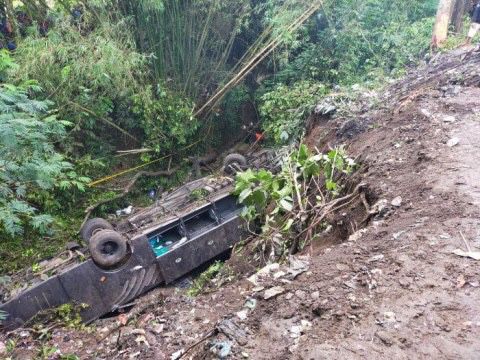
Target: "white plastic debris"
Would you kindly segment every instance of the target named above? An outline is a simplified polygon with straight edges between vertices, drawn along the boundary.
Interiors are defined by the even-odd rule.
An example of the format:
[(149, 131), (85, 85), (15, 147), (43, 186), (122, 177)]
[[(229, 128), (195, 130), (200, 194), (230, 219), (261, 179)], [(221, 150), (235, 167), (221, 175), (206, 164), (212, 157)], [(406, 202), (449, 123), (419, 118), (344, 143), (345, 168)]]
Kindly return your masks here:
[(468, 251), (466, 252), (460, 249), (457, 249), (453, 251), (454, 254), (462, 257), (466, 257), (479, 261), (480, 259), (480, 252), (476, 252)]
[(459, 144), (460, 143), (460, 139), (456, 137), (455, 137), (451, 139), (447, 142), (447, 146), (449, 147), (453, 147)]

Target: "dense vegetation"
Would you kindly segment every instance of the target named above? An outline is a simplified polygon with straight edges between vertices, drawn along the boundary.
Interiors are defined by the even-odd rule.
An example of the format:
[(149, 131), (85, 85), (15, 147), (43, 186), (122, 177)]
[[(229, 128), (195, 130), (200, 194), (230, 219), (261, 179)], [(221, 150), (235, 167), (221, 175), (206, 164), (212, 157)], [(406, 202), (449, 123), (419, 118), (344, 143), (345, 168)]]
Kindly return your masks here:
[[(202, 1), (134, 0), (93, 0), (85, 2), (58, 1), (50, 8), (31, 1), (16, 2), (16, 10), (3, 6), (3, 48), (14, 41), (15, 51), (1, 50), (0, 62), (0, 257), (13, 259), (10, 263), (1, 262), (1, 270), (8, 270), (37, 261), (74, 237), (83, 218), (83, 209), (99, 200), (114, 196), (121, 180), (109, 189), (87, 186), (91, 180), (159, 159), (150, 168), (165, 168), (172, 159), (182, 167), (174, 179), (149, 179), (140, 183), (134, 197), (145, 194), (147, 189), (169, 186), (189, 175), (190, 167), (184, 159), (191, 155), (202, 155), (213, 149), (225, 149), (246, 135), (241, 133), (242, 125), (253, 123), (264, 129), (267, 141), (273, 144), (285, 143), (302, 136), (304, 122), (314, 105), (332, 90), (353, 85), (378, 86), (388, 77), (397, 76), (428, 53), (437, 0), (414, 0), (406, 2), (383, 0), (329, 0), (294, 33), (290, 27), (312, 3), (300, 0)], [(196, 111), (270, 41), (279, 41), (274, 51), (248, 72), (241, 84), (228, 92), (203, 113)], [(117, 150), (145, 149), (139, 154), (118, 157)], [(99, 208), (98, 212), (108, 212), (124, 204), (118, 202)], [(12, 32), (5, 25), (6, 16), (14, 24)]]

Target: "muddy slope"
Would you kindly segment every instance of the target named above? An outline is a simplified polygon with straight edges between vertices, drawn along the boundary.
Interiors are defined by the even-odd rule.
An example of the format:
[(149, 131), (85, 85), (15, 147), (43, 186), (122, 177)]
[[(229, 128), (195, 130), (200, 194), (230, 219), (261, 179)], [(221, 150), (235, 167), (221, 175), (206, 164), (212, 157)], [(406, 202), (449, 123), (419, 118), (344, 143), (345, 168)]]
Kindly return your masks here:
[[(480, 53), (460, 51), (437, 57), (432, 63), (415, 71), (380, 95), (376, 106), (347, 116), (317, 123), (309, 140), (310, 145), (324, 146), (326, 133), (330, 143), (346, 143), (351, 154), (362, 156), (367, 167), (362, 179), (372, 190), (383, 209), (364, 230), (346, 210), (344, 220), (351, 228), (349, 240), (336, 245), (331, 242), (314, 244), (291, 265), (272, 266), (254, 284), (245, 277), (229, 283), (218, 290), (192, 299), (179, 289), (159, 289), (143, 299), (137, 310), (138, 314), (127, 323), (125, 317), (103, 320), (91, 334), (57, 327), (50, 331), (50, 340), (40, 340), (31, 328), (8, 336), (16, 342), (17, 348), (8, 356), (32, 358), (43, 345), (58, 348), (49, 358), (59, 358), (59, 354), (75, 353), (81, 358), (118, 359), (176, 359), (183, 355), (185, 359), (245, 358), (258, 359), (479, 359), (480, 348), (480, 261), (454, 254), (454, 250), (480, 252)], [(249, 275), (256, 270), (245, 265), (244, 270)]]

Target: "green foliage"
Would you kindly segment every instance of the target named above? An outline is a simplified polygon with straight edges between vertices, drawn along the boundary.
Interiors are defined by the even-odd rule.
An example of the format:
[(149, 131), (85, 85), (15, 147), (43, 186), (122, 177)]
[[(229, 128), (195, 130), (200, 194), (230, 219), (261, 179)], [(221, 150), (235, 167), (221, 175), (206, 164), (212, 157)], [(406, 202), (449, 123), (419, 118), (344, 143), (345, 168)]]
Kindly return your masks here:
[(277, 85), (274, 90), (266, 93), (260, 98), (260, 113), (262, 117), (262, 125), (268, 136), (273, 139), (275, 143), (280, 144), (289, 142), (298, 138), (304, 130), (304, 122), (320, 98), (328, 93), (325, 86), (321, 84), (308, 81), (300, 81), (291, 86), (281, 85)]
[[(306, 220), (302, 216), (306, 210), (310, 187), (313, 179), (322, 179), (326, 191), (332, 197), (337, 196), (342, 187), (338, 180), (341, 174), (349, 174), (354, 170), (355, 164), (353, 160), (348, 157), (342, 148), (335, 149), (326, 154), (314, 154), (303, 144), (283, 160), (282, 169), (277, 175), (265, 170), (254, 171), (250, 169), (237, 175), (235, 192), (238, 196), (238, 201), (245, 206), (241, 215), (249, 222), (259, 219), (263, 225), (263, 233), (274, 230), (284, 233), (290, 233), (292, 226), (298, 221), (302, 222)], [(317, 201), (321, 203), (325, 202), (325, 197), (318, 197)], [(314, 185), (321, 181), (314, 180)]]
[(357, 1), (353, 0), (341, 0), (339, 1), (326, 1), (322, 10), (311, 20), (301, 44), (297, 45), (297, 50), (288, 54), (288, 61), (279, 62), (280, 70), (277, 74), (277, 81), (292, 82), (304, 79), (314, 79), (329, 84), (351, 84), (380, 77), (394, 75), (405, 67), (416, 63), (419, 58), (429, 50), (433, 22), (438, 1), (434, 0), (425, 1), (419, 0), (405, 2), (380, 0)]
[(224, 262), (217, 261), (213, 264), (205, 271), (198, 277), (195, 279), (191, 287), (187, 290), (187, 295), (193, 297), (197, 296), (203, 292), (205, 288), (211, 281), (211, 280), (215, 278), (224, 267)]
[(195, 100), (205, 100), (205, 96), (221, 82), (225, 79), (225, 74), (227, 70), (226, 64), (233, 46), (236, 35), (250, 7), (248, 2), (241, 2), (234, 0), (212, 0), (157, 1), (117, 0), (118, 5), (124, 14), (134, 19), (137, 44), (142, 51), (155, 54), (152, 60), (154, 74), (156, 82), (169, 82), (169, 86), (175, 91)]
[(80, 311), (86, 307), (85, 305), (75, 306), (71, 304), (65, 304), (60, 306), (56, 310), (56, 314), (60, 322), (64, 325), (71, 328), (78, 329), (84, 328), (85, 325), (83, 324), (82, 319), (80, 315)]
[(85, 177), (78, 176), (73, 167), (61, 154), (56, 151), (54, 144), (62, 140), (66, 136), (65, 128), (69, 123), (57, 119), (49, 110), (52, 102), (33, 100), (28, 93), (39, 90), (38, 86), (31, 85), (19, 87), (3, 83), (0, 88), (0, 234), (15, 236), (23, 234), (26, 227), (32, 228), (43, 234), (47, 232), (49, 226), (53, 219), (50, 215), (37, 211), (44, 208), (52, 190), (57, 188), (63, 191), (75, 188), (83, 192), (85, 183), (90, 180)]
[[(100, 24), (86, 32), (79, 31), (78, 27), (72, 25), (69, 18), (60, 17), (54, 28), (50, 30), (47, 37), (36, 35), (25, 38), (19, 45), (15, 58), (19, 66), (12, 74), (13, 81), (20, 82), (30, 79), (37, 79), (49, 99), (60, 105), (57, 116), (74, 124), (69, 134), (75, 141), (68, 142), (65, 146), (65, 150), (75, 157), (85, 154), (97, 156), (101, 155), (127, 140), (132, 141), (125, 133), (141, 134), (141, 129), (135, 115), (130, 111), (132, 95), (142, 95), (148, 75), (148, 63), (146, 57), (136, 52), (134, 43), (131, 39), (129, 28), (125, 22)], [(118, 128), (125, 129), (123, 133)]]
[(134, 105), (133, 109), (134, 113), (140, 117), (142, 126), (145, 132), (145, 143), (157, 153), (166, 154), (180, 150), (180, 148), (189, 145), (194, 141), (199, 125), (198, 121), (193, 116), (194, 104), (190, 101), (170, 91), (165, 87), (159, 85), (154, 93), (153, 87), (148, 87), (144, 90), (144, 94), (139, 94), (134, 96)]

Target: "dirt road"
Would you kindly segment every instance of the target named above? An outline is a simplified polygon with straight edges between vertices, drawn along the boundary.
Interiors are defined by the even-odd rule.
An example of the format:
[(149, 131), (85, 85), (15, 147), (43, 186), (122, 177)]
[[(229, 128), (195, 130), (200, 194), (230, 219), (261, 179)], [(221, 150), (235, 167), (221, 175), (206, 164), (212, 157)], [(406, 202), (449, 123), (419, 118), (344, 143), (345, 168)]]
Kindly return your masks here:
[[(49, 358), (59, 358), (60, 354), (76, 353), (81, 358), (136, 359), (177, 359), (186, 351), (182, 358), (205, 359), (222, 357), (238, 359), (480, 359), (480, 261), (454, 254), (454, 250), (480, 252), (480, 53), (460, 51), (436, 58), (432, 63), (415, 71), (380, 95), (377, 104), (367, 110), (318, 124), (308, 141), (321, 146), (327, 142), (346, 143), (351, 154), (362, 155), (366, 168), (361, 181), (367, 183), (372, 193), (370, 206), (383, 208), (364, 230), (360, 228), (358, 218), (341, 213), (338, 222), (344, 222), (351, 231), (343, 237), (325, 238), (311, 246), (299, 259), (309, 266), (296, 277), (288, 276), (288, 265), (273, 266), (256, 285), (246, 279), (256, 270), (244, 266), (246, 277), (228, 283), (216, 291), (193, 298), (187, 297), (184, 291), (172, 288), (157, 290), (141, 301), (153, 303), (139, 317), (111, 333), (106, 328), (120, 319), (102, 320), (94, 333), (54, 328), (50, 339), (42, 345), (58, 349)], [(23, 335), (15, 338), (17, 349), (12, 354), (18, 358), (38, 354), (38, 343), (26, 329)], [(356, 123), (351, 140), (343, 137), (345, 124)]]

